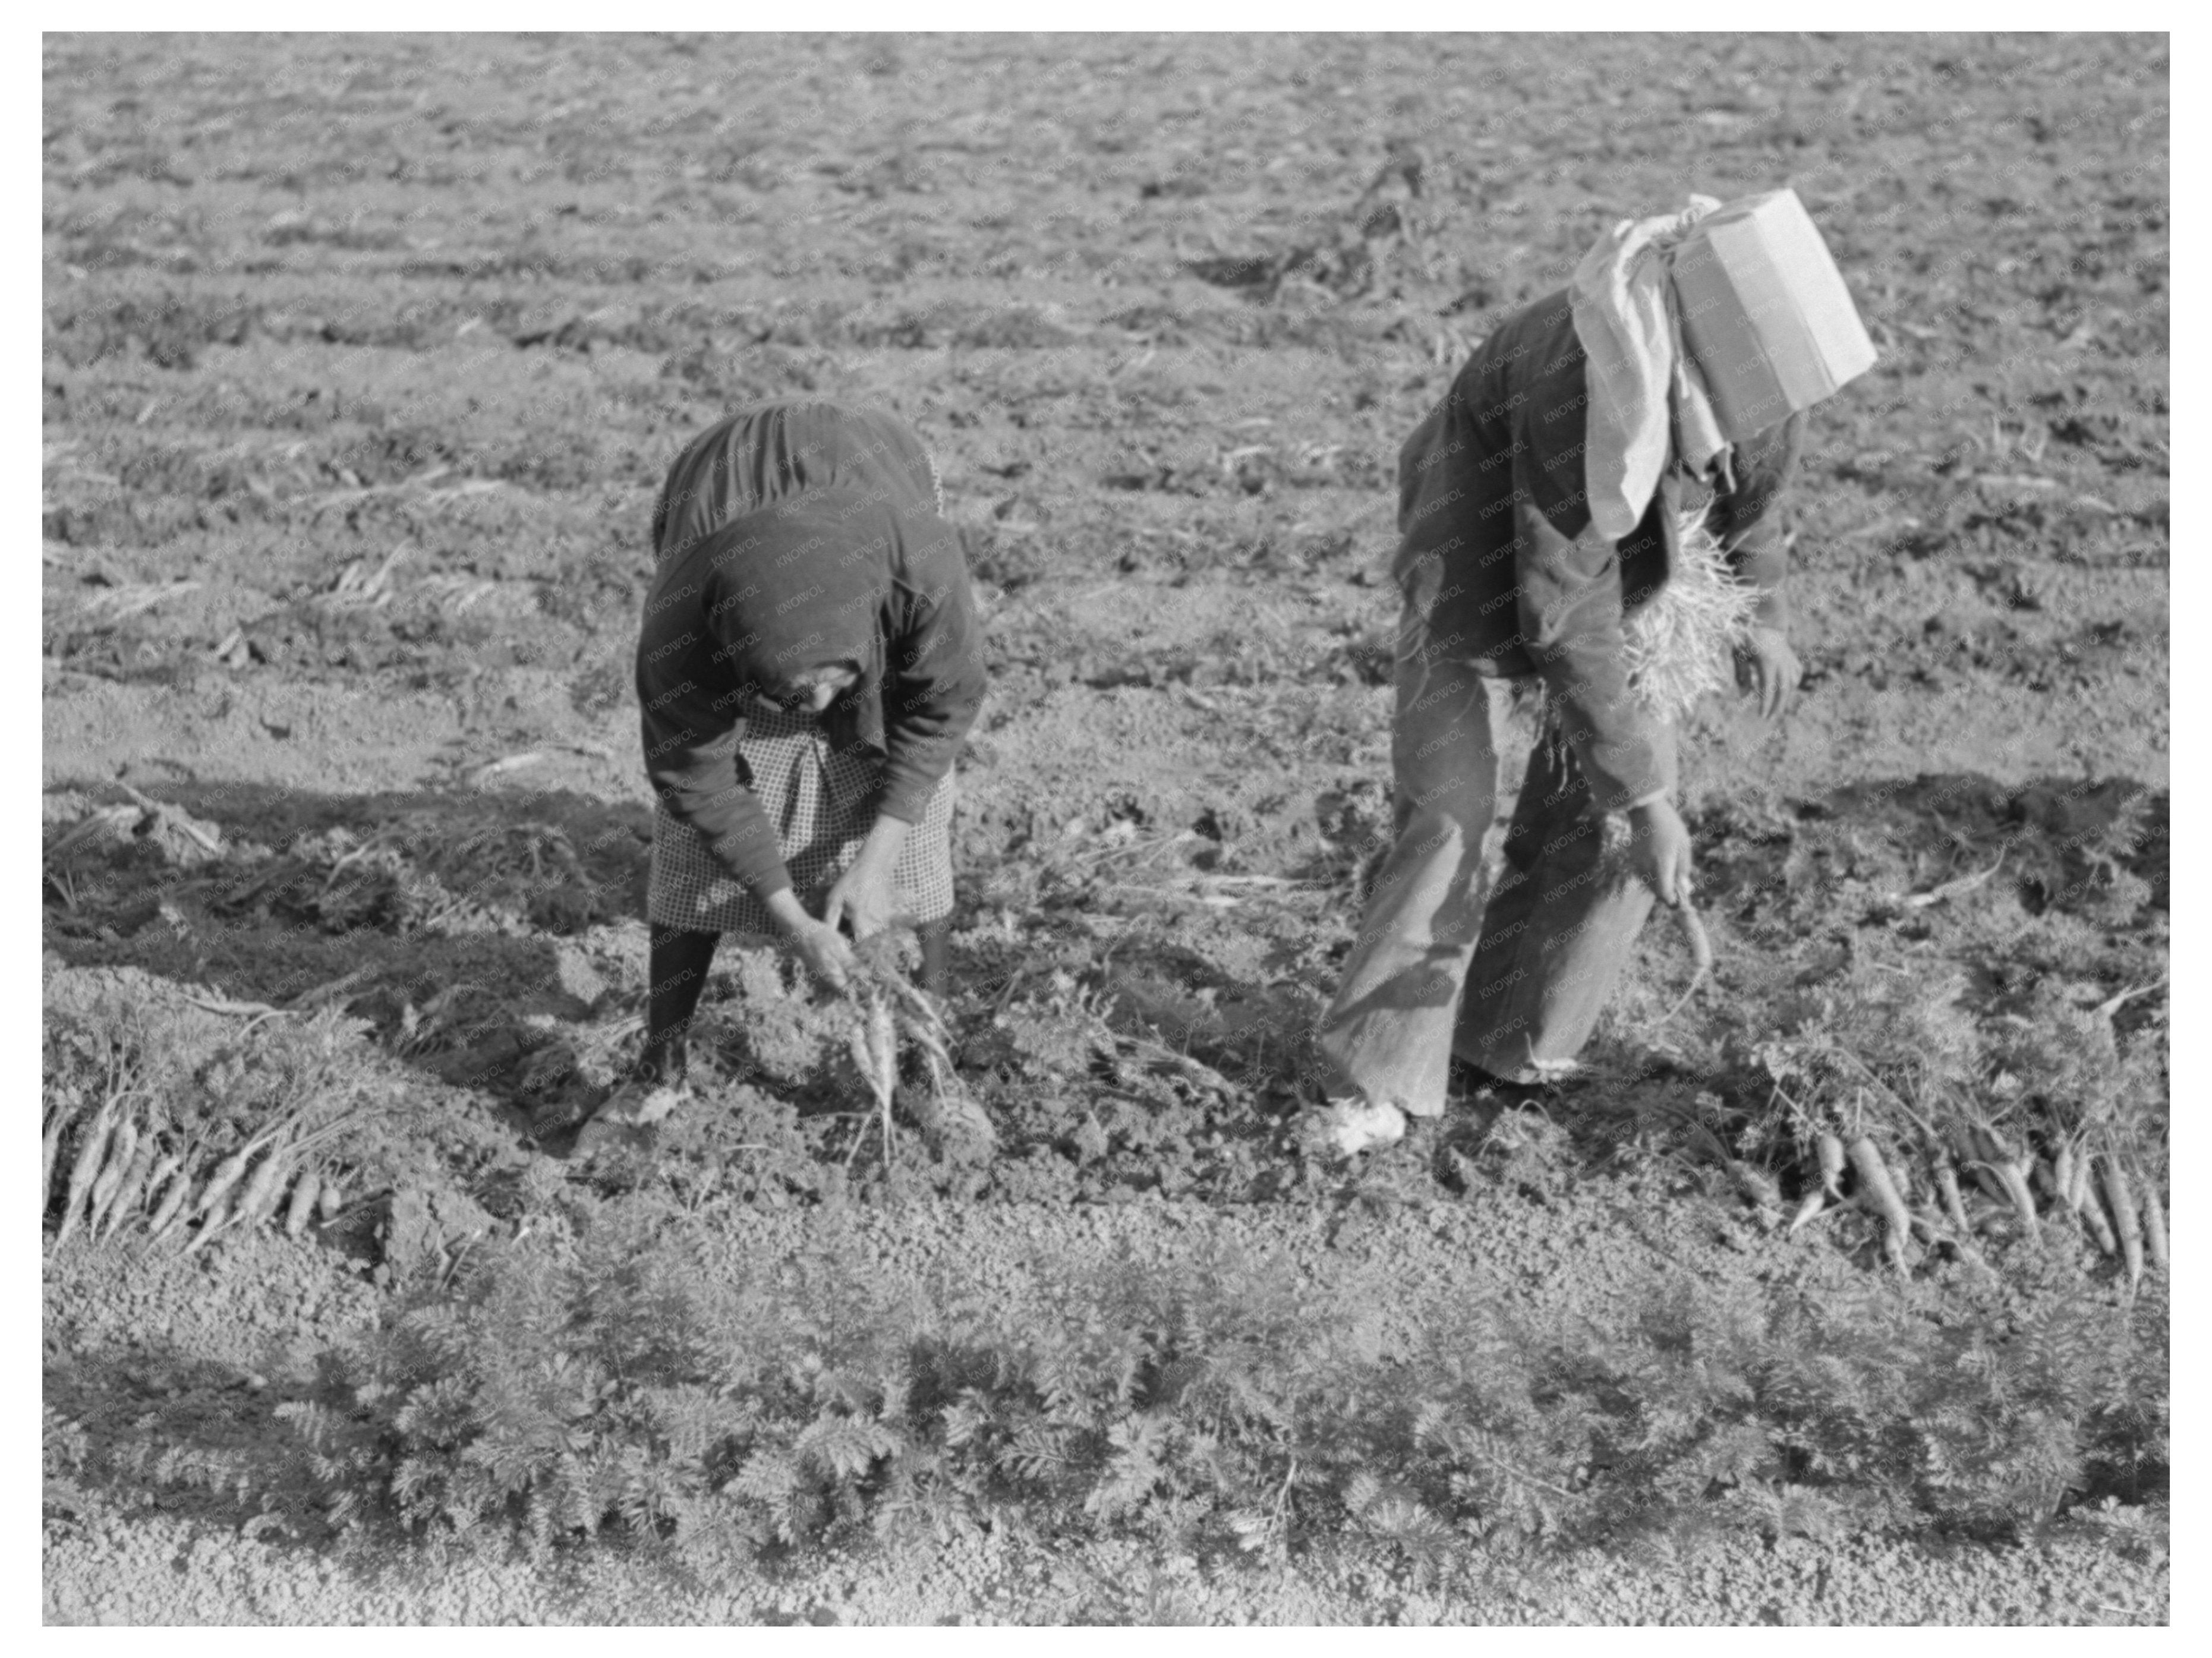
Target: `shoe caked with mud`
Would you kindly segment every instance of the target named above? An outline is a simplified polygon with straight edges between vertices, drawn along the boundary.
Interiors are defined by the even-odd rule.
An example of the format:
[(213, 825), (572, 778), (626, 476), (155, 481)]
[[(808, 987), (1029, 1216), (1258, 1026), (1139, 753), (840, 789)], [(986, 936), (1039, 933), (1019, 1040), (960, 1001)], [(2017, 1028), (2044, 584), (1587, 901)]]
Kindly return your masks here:
[(1298, 1124), (1299, 1144), (1309, 1157), (1322, 1160), (1346, 1160), (1362, 1152), (1395, 1143), (1403, 1138), (1407, 1127), (1405, 1114), (1395, 1106), (1354, 1099), (1329, 1102), (1308, 1112)]
[(611, 1094), (580, 1130), (574, 1149), (574, 1155), (586, 1157), (602, 1149), (619, 1146), (634, 1148), (649, 1146), (655, 1137), (653, 1127), (688, 1098), (688, 1090), (681, 1084), (658, 1084), (633, 1078)]

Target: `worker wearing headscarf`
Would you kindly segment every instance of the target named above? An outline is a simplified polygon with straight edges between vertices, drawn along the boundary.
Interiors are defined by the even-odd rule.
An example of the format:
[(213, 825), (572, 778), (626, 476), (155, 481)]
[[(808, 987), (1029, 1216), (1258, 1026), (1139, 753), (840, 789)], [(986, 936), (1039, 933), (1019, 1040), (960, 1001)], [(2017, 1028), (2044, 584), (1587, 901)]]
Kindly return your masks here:
[(671, 1102), (653, 1093), (682, 1078), (684, 1036), (720, 933), (777, 936), (819, 977), (841, 987), (855, 965), (842, 926), (861, 939), (896, 922), (921, 933), (924, 985), (941, 987), (952, 897), (950, 846), (954, 760), (986, 691), (971, 592), (957, 531), (943, 519), (933, 464), (911, 429), (893, 416), (821, 401), (750, 408), (700, 434), (672, 465), (652, 519), (656, 562), (635, 658), (646, 769), (658, 799), (648, 902), (651, 963), (647, 1038), (637, 1080), (601, 1113), (658, 1114)]
[[(1664, 349), (1631, 380), (1661, 388), (1654, 454), (1649, 404), (1610, 397), (1620, 359), (1594, 367), (1577, 325), (1583, 293), (1565, 290), (1534, 301), (1486, 337), (1400, 454), (1400, 545), (1392, 568), (1404, 601), (1395, 666), (1394, 841), (1375, 878), (1335, 998), (1316, 1031), (1326, 1102), (1305, 1124), (1315, 1149), (1340, 1156), (1398, 1138), (1407, 1117), (1441, 1114), (1449, 1094), (1544, 1078), (1586, 1042), (1654, 900), (1677, 904), (1690, 890), (1690, 840), (1674, 802), (1677, 776), (1674, 726), (1638, 699), (1624, 629), (1665, 588), (1680, 558), (1686, 510), (1700, 507), (1750, 612), (1738, 646), (1737, 677), (1771, 716), (1786, 706), (1799, 678), (1780, 584), (1786, 560), (1774, 504), (1796, 466), (1803, 421), (1796, 414), (1736, 444), (1699, 444), (1696, 467), (1685, 462), (1686, 428), (1709, 428)], [(1498, 736), (1516, 683), (1541, 688), (1553, 738), (1536, 744), (1504, 843), (1505, 868), (1494, 896), (1485, 892), (1484, 842), (1498, 800)], [(1620, 234), (1607, 258), (1639, 252)]]

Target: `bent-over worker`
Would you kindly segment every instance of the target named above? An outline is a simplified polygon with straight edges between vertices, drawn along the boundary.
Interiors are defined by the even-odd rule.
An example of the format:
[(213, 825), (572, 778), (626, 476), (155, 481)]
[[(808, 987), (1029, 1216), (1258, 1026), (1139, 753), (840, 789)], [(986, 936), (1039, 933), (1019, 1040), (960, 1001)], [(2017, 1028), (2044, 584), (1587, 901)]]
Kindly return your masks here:
[[(1540, 1079), (1584, 1045), (1653, 902), (1686, 899), (1691, 879), (1690, 840), (1677, 809), (1674, 730), (1634, 695), (1623, 626), (1678, 568), (1680, 513), (1702, 503), (1736, 580), (1757, 589), (1756, 608), (1737, 651), (1736, 675), (1771, 718), (1788, 706), (1800, 677), (1781, 587), (1786, 557), (1773, 507), (1797, 461), (1803, 419), (1795, 415), (1723, 452), (1705, 477), (1668, 464), (1632, 531), (1615, 539), (1595, 532), (1584, 484), (1586, 361), (1569, 290), (1534, 301), (1487, 337), (1401, 452), (1399, 546), (1392, 568), (1403, 599), (1395, 670), (1393, 844), (1376, 878), (1335, 997), (1316, 1033), (1330, 1104), (1308, 1121), (1312, 1138), (1340, 1156), (1399, 1138), (1407, 1117), (1441, 1114), (1449, 1094)], [(1538, 681), (1557, 732), (1532, 755), (1504, 844), (1504, 872), (1486, 905), (1483, 844), (1498, 797), (1498, 732), (1515, 682)], [(1607, 815), (1626, 821), (1629, 881), (1603, 850)]]
[(987, 689), (969, 582), (956, 530), (944, 519), (933, 463), (912, 430), (890, 415), (809, 401), (763, 404), (725, 419), (689, 444), (670, 470), (652, 520), (656, 563), (635, 658), (646, 765), (657, 799), (649, 888), (650, 975), (647, 1036), (636, 1074), (599, 1114), (611, 1123), (650, 1121), (667, 1110), (685, 1070), (685, 1037), (721, 933), (776, 937), (815, 975), (841, 988), (855, 967), (850, 943), (898, 924), (919, 932), (924, 987), (942, 989), (953, 896), (951, 849), (955, 758)]

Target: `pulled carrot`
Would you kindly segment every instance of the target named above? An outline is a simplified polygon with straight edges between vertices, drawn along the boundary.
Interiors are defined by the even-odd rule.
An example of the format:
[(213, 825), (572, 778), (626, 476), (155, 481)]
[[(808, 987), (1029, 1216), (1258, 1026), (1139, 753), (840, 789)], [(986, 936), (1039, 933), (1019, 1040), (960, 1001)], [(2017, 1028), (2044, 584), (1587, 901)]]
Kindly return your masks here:
[(1965, 1209), (1956, 1168), (1946, 1155), (1937, 1152), (1934, 1166), (1934, 1180), (1942, 1200), (1944, 1212), (1954, 1227), (1963, 1236), (1972, 1230)]
[(1884, 1159), (1871, 1137), (1861, 1135), (1848, 1148), (1849, 1159), (1871, 1205), (1885, 1221), (1885, 1251), (1893, 1266), (1901, 1272), (1907, 1270), (1905, 1247), (1911, 1233), (1911, 1214), (1898, 1191)]
[(1830, 1198), (1840, 1198), (1839, 1181), (1847, 1165), (1845, 1149), (1840, 1137), (1825, 1129), (1817, 1135), (1815, 1145), (1822, 1188)]
[(1816, 1187), (1804, 1198), (1792, 1217), (1787, 1230), (1789, 1233), (1795, 1234), (1815, 1218), (1826, 1206), (1826, 1194)]
[(291, 1164), (283, 1146), (272, 1148), (241, 1193), (235, 1215), (236, 1223), (245, 1227), (253, 1227), (271, 1212)]
[(309, 1169), (302, 1171), (295, 1183), (284, 1217), (283, 1230), (287, 1236), (296, 1239), (303, 1236), (311, 1218), (321, 1189), (321, 1180), (318, 1171)]
[(2144, 1242), (2139, 1212), (2125, 1173), (2116, 1156), (2108, 1149), (2099, 1156), (2105, 1195), (2112, 1211), (2123, 1258), (2127, 1272), (2130, 1297), (2138, 1290), (2144, 1269)]
[(70, 1123), (75, 1120), (74, 1111), (64, 1110), (57, 1113), (42, 1133), (42, 1210), (51, 1206), (54, 1186), (54, 1179), (61, 1140)]
[(88, 1194), (99, 1172), (115, 1125), (117, 1114), (111, 1103), (104, 1103), (94, 1116), (72, 1164), (56, 1243), (65, 1242), (76, 1230), (80, 1219), (80, 1206)]
[[(2078, 1218), (2102, 1254), (2110, 1255), (2118, 1253), (2119, 1247), (2118, 1237), (2102, 1205), (2094, 1192), (2079, 1213)], [(2085, 1157), (2085, 1162), (2094, 1169), (2095, 1159)]]
[(172, 1172), (148, 1222), (148, 1242), (159, 1241), (185, 1213), (192, 1183), (191, 1169), (179, 1159), (178, 1167)]
[(118, 1121), (112, 1135), (103, 1165), (90, 1189), (85, 1219), (85, 1231), (95, 1236), (120, 1188), (125, 1175), (137, 1153), (139, 1135), (136, 1123), (126, 1114)]
[(2162, 1274), (2170, 1272), (2166, 1219), (2162, 1202), (2154, 1187), (2146, 1181), (2140, 1194), (2140, 1206), (2146, 1250), (2151, 1266)]
[(2028, 1187), (2025, 1164), (2020, 1155), (1988, 1125), (1978, 1125), (1977, 1132), (1982, 1143), (1982, 1156), (2008, 1199), (2025, 1236), (2033, 1242), (2040, 1242), (2040, 1226), (2033, 1197)]
[(99, 1219), (95, 1236), (102, 1238), (110, 1236), (140, 1199), (159, 1154), (159, 1145), (150, 1130), (140, 1137), (118, 1184)]
[(1658, 1022), (1662, 1024), (1671, 1020), (1691, 1001), (1710, 975), (1715, 960), (1709, 937), (1699, 915), (1685, 895), (1673, 908), (1691, 947), (1693, 971), (1686, 988)]
[(182, 1177), (184, 1159), (181, 1154), (172, 1152), (159, 1157), (146, 1172), (136, 1193), (127, 1193), (118, 1200), (117, 1212), (110, 1215), (109, 1233), (119, 1229), (133, 1207), (155, 1206), (160, 1196), (166, 1196), (168, 1187)]

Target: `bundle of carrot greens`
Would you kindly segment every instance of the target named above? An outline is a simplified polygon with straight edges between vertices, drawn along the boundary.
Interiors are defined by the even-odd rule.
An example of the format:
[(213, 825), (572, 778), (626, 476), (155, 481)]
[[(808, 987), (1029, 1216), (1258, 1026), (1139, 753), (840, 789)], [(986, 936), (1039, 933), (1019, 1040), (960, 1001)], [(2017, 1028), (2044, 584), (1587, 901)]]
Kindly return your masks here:
[(952, 1061), (950, 1029), (933, 998), (909, 981), (898, 957), (904, 940), (893, 932), (862, 942), (856, 951), (861, 972), (850, 990), (852, 1021), (848, 1035), (849, 1056), (870, 1090), (880, 1114), (884, 1162), (889, 1164), (893, 1133), (892, 1111), (901, 1078), (902, 1049), (918, 1054), (926, 1082), (908, 1091), (909, 1106), (932, 1148), (961, 1161), (981, 1161), (996, 1150), (997, 1129), (961, 1080)]
[(363, 1060), (362, 1025), (328, 1006), (307, 1016), (243, 1011), (255, 1005), (198, 999), (141, 975), (117, 975), (46, 1005), (42, 1122), (43, 1195), (58, 1246), (82, 1234), (97, 1239), (140, 1230), (150, 1242), (175, 1238), (191, 1254), (221, 1235), (277, 1222), (294, 1237), (346, 1208), (356, 1169), (349, 1150), (392, 1103), (392, 1078)]
[(1977, 1235), (2004, 1233), (2038, 1245), (2051, 1224), (2076, 1226), (2100, 1251), (2120, 1260), (2131, 1293), (2148, 1270), (2166, 1270), (2168, 1253), (2162, 1188), (2166, 1166), (2166, 1096), (2158, 1044), (2119, 1042), (2112, 1017), (2138, 989), (2086, 1009), (2045, 988), (2022, 1011), (1976, 1019), (1961, 1004), (1961, 981), (1930, 987), (1895, 969), (1863, 964), (1802, 1009), (1789, 1035), (1758, 1044), (1753, 1055), (1769, 1088), (1768, 1109), (1752, 1127), (1753, 1143), (1806, 1170), (1806, 1188), (1790, 1222), (1793, 1230), (1853, 1209), (1879, 1220), (1887, 1258), (1903, 1270), (1923, 1243), (1971, 1257)]

